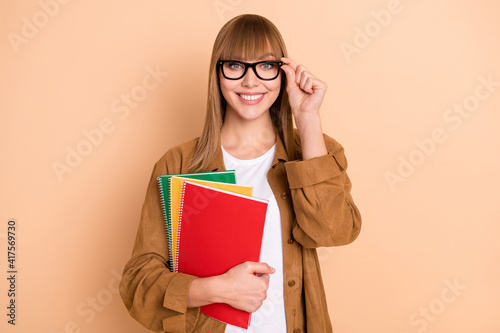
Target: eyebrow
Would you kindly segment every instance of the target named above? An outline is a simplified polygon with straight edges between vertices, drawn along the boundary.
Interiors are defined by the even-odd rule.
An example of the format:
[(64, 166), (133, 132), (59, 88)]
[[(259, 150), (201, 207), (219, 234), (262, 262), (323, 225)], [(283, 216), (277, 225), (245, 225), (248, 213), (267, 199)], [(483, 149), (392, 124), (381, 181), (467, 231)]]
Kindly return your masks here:
[(270, 56), (275, 57), (273, 53), (267, 53), (262, 56), (257, 59), (260, 60), (261, 60), (266, 58)]

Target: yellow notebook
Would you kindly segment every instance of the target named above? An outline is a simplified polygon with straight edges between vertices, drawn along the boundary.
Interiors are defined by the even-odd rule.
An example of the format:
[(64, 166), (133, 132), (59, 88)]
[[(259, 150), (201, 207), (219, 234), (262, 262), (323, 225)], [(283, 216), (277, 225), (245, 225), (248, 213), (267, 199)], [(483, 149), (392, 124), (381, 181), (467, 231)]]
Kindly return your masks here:
[(188, 181), (199, 184), (248, 196), (252, 196), (253, 190), (252, 186), (245, 186), (225, 183), (208, 181), (202, 180), (178, 177), (179, 176), (172, 176), (170, 180), (170, 196), (171, 204), (170, 209), (172, 236), (172, 253), (174, 272), (177, 272), (177, 263), (179, 243), (178, 243), (180, 227), (179, 215), (181, 204), (182, 192), (184, 181)]

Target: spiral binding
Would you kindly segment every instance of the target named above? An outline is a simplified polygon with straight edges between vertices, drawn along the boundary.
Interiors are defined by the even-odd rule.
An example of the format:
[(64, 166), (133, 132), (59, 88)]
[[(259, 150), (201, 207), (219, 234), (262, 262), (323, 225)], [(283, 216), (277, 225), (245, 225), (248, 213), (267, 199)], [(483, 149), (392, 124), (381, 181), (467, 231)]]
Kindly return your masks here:
[(171, 246), (172, 242), (170, 226), (169, 226), (167, 214), (167, 208), (165, 203), (164, 196), (163, 185), (161, 177), (157, 177), (159, 188), (161, 194), (160, 196), (162, 208), (163, 213), (165, 222), (165, 230), (168, 241), (168, 244), (171, 267), (171, 271), (174, 271), (173, 265), (172, 267), (173, 259), (172, 249)]
[(169, 204), (168, 210), (170, 213), (170, 244), (169, 242), (171, 260), (172, 268), (173, 272), (177, 272), (176, 261), (176, 252), (175, 254), (176, 249), (173, 246), (174, 237), (175, 237), (174, 233), (172, 220), (171, 203), (173, 196), (173, 183), (171, 178), (170, 177), (169, 186), (170, 200), (168, 204)]

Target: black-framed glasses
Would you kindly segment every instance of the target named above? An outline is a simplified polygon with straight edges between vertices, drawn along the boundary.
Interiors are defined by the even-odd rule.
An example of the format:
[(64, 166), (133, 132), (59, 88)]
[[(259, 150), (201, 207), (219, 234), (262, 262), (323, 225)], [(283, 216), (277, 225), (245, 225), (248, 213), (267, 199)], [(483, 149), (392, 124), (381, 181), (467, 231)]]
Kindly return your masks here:
[(248, 63), (240, 61), (232, 60), (219, 60), (218, 63), (222, 71), (223, 76), (227, 79), (232, 80), (237, 80), (243, 78), (249, 68), (252, 68), (255, 74), (259, 79), (264, 80), (273, 80), (277, 78), (279, 74), (280, 67), (286, 63), (279, 61), (271, 61), (269, 60), (252, 63)]

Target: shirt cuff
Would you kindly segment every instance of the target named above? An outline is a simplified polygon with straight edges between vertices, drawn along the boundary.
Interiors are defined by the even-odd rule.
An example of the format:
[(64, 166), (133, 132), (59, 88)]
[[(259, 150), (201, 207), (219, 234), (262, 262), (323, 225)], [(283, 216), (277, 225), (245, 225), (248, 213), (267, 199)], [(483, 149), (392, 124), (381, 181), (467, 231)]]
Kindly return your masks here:
[(327, 154), (304, 161), (296, 161), (286, 162), (285, 166), (290, 189), (304, 188), (305, 187), (314, 185), (339, 176), (342, 172), (332, 153), (327, 153)]
[[(187, 308), (187, 302), (190, 284), (198, 277), (181, 273), (177, 273), (170, 281), (165, 291), (165, 295), (163, 305), (166, 308), (178, 312), (179, 314), (164, 319), (162, 323), (164, 329), (168, 328), (168, 332), (184, 332), (186, 329), (186, 315), (189, 317), (198, 317), (199, 313), (199, 308)], [(190, 322), (196, 322), (196, 318), (195, 320), (190, 320)]]

